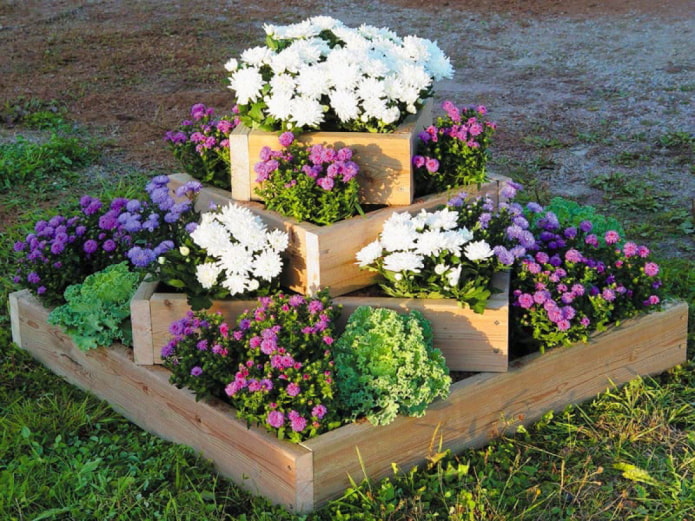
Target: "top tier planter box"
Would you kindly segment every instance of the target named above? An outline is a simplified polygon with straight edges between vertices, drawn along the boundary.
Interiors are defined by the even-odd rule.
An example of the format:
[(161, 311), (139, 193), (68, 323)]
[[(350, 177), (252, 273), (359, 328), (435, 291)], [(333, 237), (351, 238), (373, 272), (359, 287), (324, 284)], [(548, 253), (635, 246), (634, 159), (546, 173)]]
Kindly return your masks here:
[[(414, 186), (411, 159), (415, 150), (417, 134), (432, 123), (432, 102), (430, 98), (417, 114), (410, 116), (392, 133), (351, 132), (306, 132), (297, 137), (302, 142), (312, 144), (330, 144), (340, 148), (347, 146), (353, 149), (354, 154), (353, 159), (360, 167), (358, 179), (361, 188), (360, 195), (361, 202), (369, 204), (408, 205), (412, 203), (414, 195)], [(264, 145), (276, 150), (280, 147), (278, 140), (279, 133), (266, 132), (240, 125), (235, 128), (230, 136), (231, 174), (232, 196), (237, 200), (260, 200), (254, 191), (257, 186), (254, 166), (259, 160), (259, 154)]]

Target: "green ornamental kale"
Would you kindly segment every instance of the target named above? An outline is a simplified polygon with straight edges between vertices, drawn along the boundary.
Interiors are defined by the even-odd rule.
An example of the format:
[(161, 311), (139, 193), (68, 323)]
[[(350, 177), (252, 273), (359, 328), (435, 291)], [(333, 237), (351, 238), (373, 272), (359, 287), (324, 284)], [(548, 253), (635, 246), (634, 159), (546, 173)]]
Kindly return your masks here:
[(50, 314), (48, 320), (50, 324), (60, 326), (72, 339), (80, 350), (87, 350), (102, 346), (108, 346), (117, 340), (129, 345), (132, 341), (132, 334), (129, 322), (130, 310), (130, 301), (138, 286), (141, 276), (129, 270), (126, 262), (108, 266), (108, 267), (85, 278), (84, 283), (69, 286), (64, 293), (66, 303), (54, 309)]
[(335, 343), (334, 356), (336, 367), (336, 381), (342, 406), (353, 419), (364, 416), (374, 425), (385, 425), (394, 420), (398, 414), (418, 417), (424, 415), (427, 407), (437, 397), (444, 398), (448, 396), (451, 380), (443, 355), (438, 349), (434, 349), (431, 325), (419, 311), (413, 311), (407, 314), (400, 314), (393, 310), (361, 306), (350, 316), (344, 333)]

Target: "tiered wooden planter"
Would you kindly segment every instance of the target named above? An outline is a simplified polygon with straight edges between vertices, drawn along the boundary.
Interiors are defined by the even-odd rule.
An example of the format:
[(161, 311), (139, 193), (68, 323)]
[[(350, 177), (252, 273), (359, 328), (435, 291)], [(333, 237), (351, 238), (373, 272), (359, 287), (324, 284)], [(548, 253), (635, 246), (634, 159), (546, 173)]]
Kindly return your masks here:
[[(334, 302), (344, 307), (338, 326), (341, 331), (349, 315), (360, 305), (391, 308), (400, 311), (419, 310), (431, 322), (434, 334), (434, 345), (442, 351), (451, 370), (475, 372), (479, 371), (502, 372), (507, 370), (508, 364), (509, 296), (509, 273), (500, 273), (495, 277), (494, 286), (501, 292), (492, 296), (484, 314), (478, 314), (459, 306), (457, 302), (452, 300), (404, 299), (385, 297), (335, 297)], [(133, 329), (134, 360), (137, 365), (161, 364), (161, 349), (169, 340), (168, 325), (185, 315), (190, 310), (185, 294), (156, 292), (157, 283), (143, 282), (131, 302), (131, 317)], [(233, 323), (244, 310), (255, 307), (256, 301), (215, 301), (211, 310), (223, 313), (227, 320)]]
[[(411, 205), (395, 208), (387, 207), (326, 226), (319, 226), (285, 217), (275, 212), (266, 210), (263, 204), (252, 201), (239, 201), (230, 199), (228, 191), (206, 186), (199, 194), (197, 206), (200, 210), (208, 209), (211, 202), (221, 206), (231, 201), (248, 208), (263, 219), (267, 226), (287, 231), (290, 239), (287, 253), (287, 266), (282, 275), (282, 285), (298, 293), (307, 294), (313, 293), (322, 288), (328, 288), (332, 296), (343, 295), (373, 284), (377, 278), (376, 274), (359, 268), (356, 263), (355, 254), (365, 246), (376, 239), (385, 221), (396, 211), (418, 212), (422, 209), (432, 209), (444, 204), (455, 194), (464, 190), (470, 195), (485, 194), (497, 197), (500, 189), (509, 179), (505, 177), (491, 174), (490, 181), (479, 188), (470, 186), (444, 193), (430, 195), (419, 198)], [(193, 178), (185, 174), (170, 175), (172, 190)]]
[[(412, 203), (414, 192), (411, 159), (414, 154), (418, 133), (432, 123), (432, 101), (428, 100), (416, 115), (410, 115), (393, 133), (345, 132), (308, 132), (297, 136), (300, 141), (311, 144), (333, 144), (336, 148), (349, 147), (354, 151), (353, 160), (359, 164), (360, 172), (357, 179), (360, 185), (360, 198), (362, 202), (371, 204), (408, 205)], [(259, 161), (259, 154), (264, 145), (278, 151), (281, 147), (278, 142), (279, 133), (266, 132), (239, 125), (230, 136), (231, 172), (232, 196), (238, 200), (259, 200), (254, 190), (258, 185), (255, 181), (254, 165)]]
[(519, 423), (528, 424), (549, 410), (560, 410), (568, 404), (580, 402), (637, 376), (658, 373), (686, 361), (687, 305), (683, 303), (671, 304), (663, 311), (633, 319), (592, 338), (589, 342), (515, 360), (506, 374), (482, 373), (452, 384), (449, 399), (434, 401), (423, 418), (400, 417), (389, 426), (375, 427), (367, 423), (350, 424), (297, 445), (278, 439), (235, 418), (232, 408), (218, 401), (195, 401), (193, 394), (168, 383), (169, 372), (159, 366), (139, 366), (134, 363), (131, 350), (119, 345), (82, 352), (57, 328), (47, 324), (48, 311), (26, 290), (10, 295), (13, 340), (58, 375), (110, 402), (112, 406), (138, 425), (167, 439), (191, 446), (215, 462), (220, 472), (251, 492), (261, 494), (293, 511), (307, 512), (342, 494), (351, 480), (376, 479), (392, 474), (392, 462), (404, 470), (424, 462), (432, 446), (455, 451), (483, 444), (492, 437), (516, 429)]

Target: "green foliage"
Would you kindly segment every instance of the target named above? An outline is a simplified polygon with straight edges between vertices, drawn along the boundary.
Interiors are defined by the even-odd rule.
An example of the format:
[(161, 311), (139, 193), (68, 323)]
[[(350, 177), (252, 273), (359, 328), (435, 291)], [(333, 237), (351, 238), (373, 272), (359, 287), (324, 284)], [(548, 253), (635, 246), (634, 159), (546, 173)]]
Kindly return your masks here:
[(14, 143), (0, 143), (0, 193), (8, 191), (18, 184), (23, 184), (45, 190), (44, 184), (51, 183), (55, 188), (55, 182), (64, 178), (73, 178), (77, 176), (76, 170), (88, 165), (99, 156), (94, 148), (82, 140), (74, 137), (64, 137), (54, 134), (45, 143), (33, 143), (20, 135)]
[(361, 306), (350, 315), (345, 331), (335, 344), (336, 379), (341, 402), (347, 414), (354, 419), (364, 416), (375, 425), (389, 424), (399, 414), (418, 417), (424, 415), (427, 407), (437, 397), (448, 397), (451, 379), (443, 356), (439, 350), (433, 348), (431, 324), (417, 311), (402, 315), (392, 310)]
[[(580, 204), (574, 201), (561, 197), (554, 197), (544, 209), (554, 213), (563, 227), (578, 227), (582, 221), (590, 221), (592, 224), (592, 233), (596, 235), (601, 242), (605, 243), (603, 238), (606, 232), (610, 230), (616, 231), (622, 237), (625, 233), (621, 223), (613, 217), (598, 213), (595, 207)], [(537, 215), (535, 221), (543, 217), (541, 215)]]
[(56, 130), (66, 128), (69, 124), (65, 118), (66, 110), (62, 103), (55, 100), (45, 101), (35, 98), (20, 97), (13, 100), (6, 101), (0, 108), (0, 124), (3, 123), (8, 126), (12, 126), (20, 124), (30, 129), (47, 130)]
[(108, 266), (103, 270), (86, 277), (83, 283), (69, 286), (65, 292), (66, 304), (55, 308), (49, 315), (49, 323), (60, 326), (73, 340), (80, 349), (87, 350), (102, 346), (110, 346), (115, 340), (129, 345), (133, 342), (130, 321), (130, 301), (140, 281), (141, 275), (130, 271), (126, 262)]

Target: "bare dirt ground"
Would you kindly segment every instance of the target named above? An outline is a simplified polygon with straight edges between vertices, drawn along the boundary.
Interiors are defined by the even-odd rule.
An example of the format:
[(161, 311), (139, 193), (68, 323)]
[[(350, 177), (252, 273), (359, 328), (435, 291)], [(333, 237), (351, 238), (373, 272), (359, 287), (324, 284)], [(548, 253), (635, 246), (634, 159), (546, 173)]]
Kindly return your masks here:
[[(223, 63), (247, 47), (263, 43), (262, 23), (290, 23), (319, 13), (333, 16), (352, 26), (366, 23), (437, 40), (457, 68), (455, 78), (437, 86), (436, 101), (485, 104), (500, 127), (494, 147), (492, 166), (496, 172), (522, 179), (542, 197), (559, 194), (611, 209), (616, 189), (620, 211), (647, 216), (657, 227), (660, 219), (672, 218), (675, 224), (685, 223), (683, 236), (664, 244), (676, 254), (693, 255), (695, 246), (686, 224), (695, 196), (692, 143), (687, 139), (695, 131), (695, 1), (597, 0), (487, 0), (469, 1), (381, 0), (366, 2), (343, 0), (287, 0), (281, 3), (266, 1), (179, 2), (103, 0), (3, 0), (0, 4), (0, 103), (10, 103), (21, 96), (59, 100), (67, 105), (72, 117), (111, 138), (104, 157), (152, 170), (171, 171), (177, 167), (160, 137), (185, 117), (192, 103), (202, 102), (222, 110), (231, 107), (234, 94), (227, 88)], [(635, 221), (634, 231), (658, 242), (658, 232)]]

